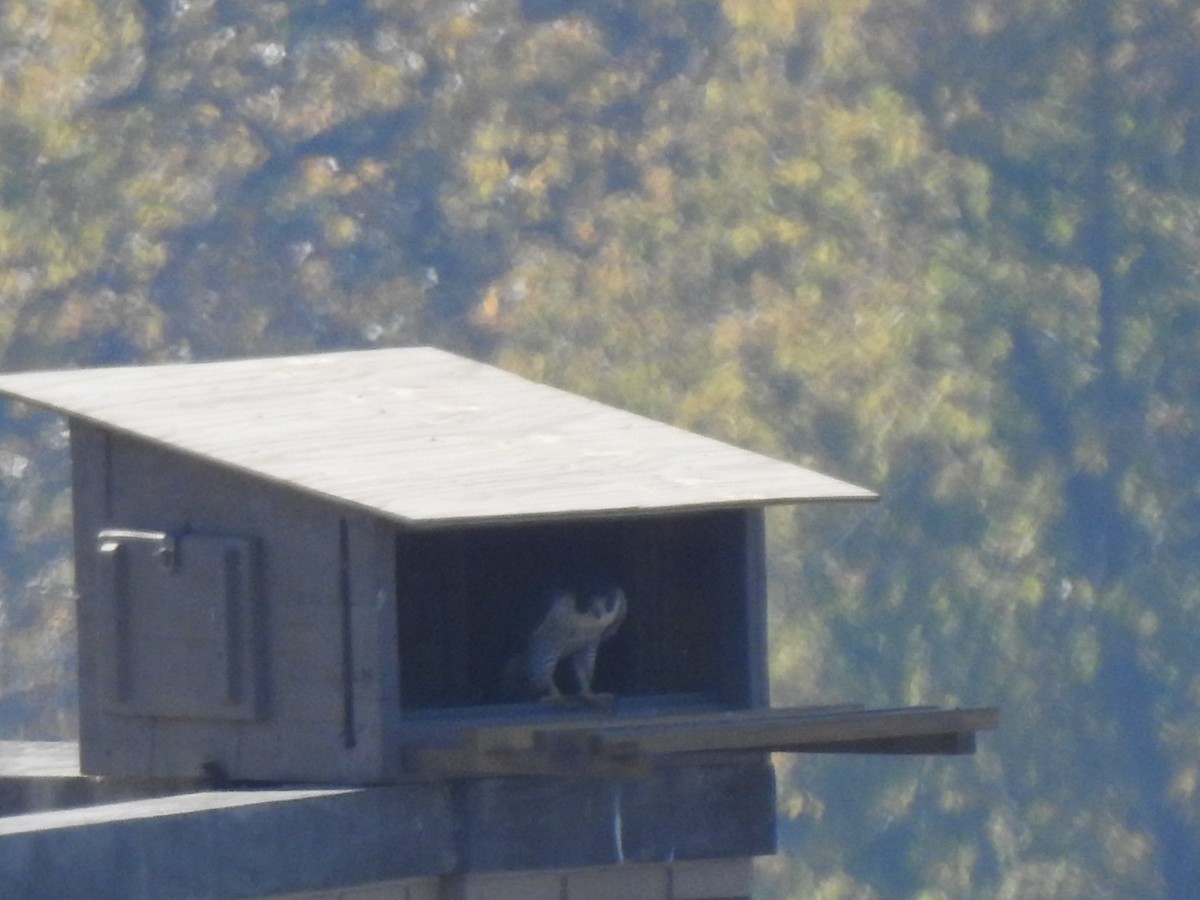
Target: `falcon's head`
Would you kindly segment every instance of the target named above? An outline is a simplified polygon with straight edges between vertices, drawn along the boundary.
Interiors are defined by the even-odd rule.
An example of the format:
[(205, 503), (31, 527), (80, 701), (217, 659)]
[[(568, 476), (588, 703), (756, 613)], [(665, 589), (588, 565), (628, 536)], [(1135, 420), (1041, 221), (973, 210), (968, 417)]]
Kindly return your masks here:
[(612, 585), (598, 590), (581, 591), (577, 596), (577, 610), (582, 599), (583, 608), (578, 611), (587, 613), (596, 620), (596, 625), (601, 631), (601, 641), (615, 633), (626, 615), (627, 603), (624, 591), (618, 586)]

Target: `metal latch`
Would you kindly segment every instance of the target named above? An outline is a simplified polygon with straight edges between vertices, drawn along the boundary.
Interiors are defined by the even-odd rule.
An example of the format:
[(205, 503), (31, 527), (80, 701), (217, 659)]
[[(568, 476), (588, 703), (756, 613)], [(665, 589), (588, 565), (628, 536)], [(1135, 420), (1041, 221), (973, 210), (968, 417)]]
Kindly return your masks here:
[(149, 543), (155, 545), (153, 552), (165, 569), (173, 571), (177, 557), (177, 541), (174, 535), (161, 531), (115, 528), (107, 528), (99, 531), (97, 535), (97, 548), (100, 553), (109, 554), (116, 552), (122, 544), (133, 542)]

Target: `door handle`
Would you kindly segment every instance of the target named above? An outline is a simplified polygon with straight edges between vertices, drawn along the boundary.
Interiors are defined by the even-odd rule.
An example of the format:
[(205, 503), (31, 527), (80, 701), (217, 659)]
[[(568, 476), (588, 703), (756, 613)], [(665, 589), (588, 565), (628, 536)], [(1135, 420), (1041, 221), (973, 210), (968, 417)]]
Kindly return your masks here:
[(177, 538), (166, 532), (160, 531), (120, 528), (105, 528), (97, 532), (97, 548), (100, 553), (107, 554), (115, 553), (125, 543), (148, 543), (153, 545), (153, 552), (165, 569), (173, 571), (177, 557)]

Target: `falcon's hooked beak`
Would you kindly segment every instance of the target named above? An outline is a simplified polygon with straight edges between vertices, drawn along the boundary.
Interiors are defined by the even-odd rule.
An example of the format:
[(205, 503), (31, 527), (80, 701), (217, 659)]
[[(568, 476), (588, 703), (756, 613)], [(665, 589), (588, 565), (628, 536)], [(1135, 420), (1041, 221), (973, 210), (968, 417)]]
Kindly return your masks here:
[(599, 619), (604, 619), (610, 622), (616, 621), (622, 618), (626, 609), (626, 598), (623, 590), (617, 588), (608, 594), (593, 596), (590, 606), (592, 614)]

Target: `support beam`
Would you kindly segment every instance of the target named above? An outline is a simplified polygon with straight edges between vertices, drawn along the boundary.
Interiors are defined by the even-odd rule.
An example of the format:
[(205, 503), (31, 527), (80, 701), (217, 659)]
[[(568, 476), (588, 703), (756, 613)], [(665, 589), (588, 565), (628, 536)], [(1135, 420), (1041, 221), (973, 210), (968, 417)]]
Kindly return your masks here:
[[(28, 900), (178, 900), (302, 894), (353, 897), (373, 884), (435, 880), (465, 884), (502, 872), (617, 868), (616, 880), (630, 876), (628, 867), (753, 857), (776, 852), (774, 773), (764, 754), (743, 753), (716, 762), (664, 768), (634, 780), (595, 778), (469, 778), (366, 787), (278, 788), (210, 790), (97, 805), (98, 795), (74, 797), (77, 807), (0, 817), (0, 896)], [(80, 777), (71, 746), (49, 749), (40, 759), (30, 746), (9, 747), (10, 770), (3, 770), (4, 746), (0, 741), (0, 786), (26, 783), (46, 792), (65, 784), (137, 790), (135, 781)], [(580, 882), (595, 885), (608, 877), (596, 874)]]
[(787, 709), (761, 709), (627, 719), (619, 717), (594, 717), (553, 723), (481, 727), (463, 732), (459, 744), (412, 748), (405, 757), (408, 770), (424, 775), (457, 778), (491, 775), (543, 775), (581, 777), (641, 777), (659, 768), (695, 762), (701, 755), (754, 752), (960, 755), (974, 753), (976, 732), (997, 728), (999, 715), (995, 708), (945, 710), (932, 707), (868, 710), (849, 705)]
[(37, 900), (154, 900), (158, 898), (258, 897), (304, 890), (320, 890), (454, 870), (453, 817), (445, 791), (425, 784), (361, 789), (215, 791), (0, 818), (0, 896)]

